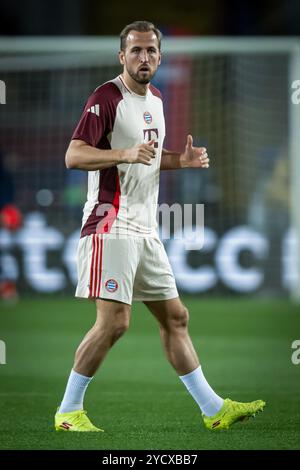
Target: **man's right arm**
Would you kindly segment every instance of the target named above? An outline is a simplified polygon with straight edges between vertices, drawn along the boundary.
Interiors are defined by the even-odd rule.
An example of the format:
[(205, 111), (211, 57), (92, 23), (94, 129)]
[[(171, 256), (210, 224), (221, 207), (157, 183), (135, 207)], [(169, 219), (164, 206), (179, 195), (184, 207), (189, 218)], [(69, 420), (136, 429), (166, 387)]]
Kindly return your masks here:
[(151, 141), (146, 144), (141, 144), (129, 149), (110, 149), (106, 150), (99, 149), (88, 144), (85, 141), (77, 139), (72, 139), (70, 143), (65, 156), (66, 167), (69, 169), (77, 169), (91, 171), (99, 170), (114, 166), (123, 163), (141, 163), (150, 166), (155, 155), (155, 152), (153, 147), (154, 141)]

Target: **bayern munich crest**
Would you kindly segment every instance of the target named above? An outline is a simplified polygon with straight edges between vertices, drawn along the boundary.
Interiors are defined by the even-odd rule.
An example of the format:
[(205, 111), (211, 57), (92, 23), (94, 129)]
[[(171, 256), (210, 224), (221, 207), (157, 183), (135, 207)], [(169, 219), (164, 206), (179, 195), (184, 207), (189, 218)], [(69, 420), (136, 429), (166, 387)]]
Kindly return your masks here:
[(106, 281), (105, 286), (106, 290), (109, 292), (114, 292), (118, 289), (118, 285), (117, 281), (113, 279), (110, 279)]
[(146, 124), (151, 124), (152, 120), (152, 115), (147, 111), (146, 111), (143, 116), (144, 118), (144, 122), (145, 120)]

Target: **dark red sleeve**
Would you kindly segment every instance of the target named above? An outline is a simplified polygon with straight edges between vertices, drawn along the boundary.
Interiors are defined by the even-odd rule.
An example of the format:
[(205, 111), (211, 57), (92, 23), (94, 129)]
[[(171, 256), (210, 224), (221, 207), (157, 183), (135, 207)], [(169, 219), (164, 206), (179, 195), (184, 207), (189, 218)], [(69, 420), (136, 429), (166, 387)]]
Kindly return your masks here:
[(150, 89), (153, 95), (156, 96), (162, 100), (162, 95), (160, 91), (155, 87), (151, 84), (150, 85)]
[(86, 102), (83, 113), (77, 126), (72, 136), (72, 139), (80, 139), (92, 146), (97, 147), (102, 138), (107, 136), (113, 129), (116, 113), (116, 109), (119, 102), (122, 98), (121, 92), (119, 90), (112, 82), (109, 82), (96, 89)]

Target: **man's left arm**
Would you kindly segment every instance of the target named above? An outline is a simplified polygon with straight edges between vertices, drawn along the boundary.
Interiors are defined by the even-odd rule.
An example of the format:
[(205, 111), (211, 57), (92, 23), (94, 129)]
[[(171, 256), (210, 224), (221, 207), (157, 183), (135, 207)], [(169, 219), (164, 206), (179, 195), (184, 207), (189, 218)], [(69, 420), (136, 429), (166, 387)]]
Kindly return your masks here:
[(178, 153), (170, 151), (163, 149), (162, 153), (160, 169), (163, 170), (177, 169), (188, 168), (209, 168), (209, 160), (205, 147), (193, 147), (193, 139), (191, 135), (188, 135), (187, 139), (187, 143), (185, 147), (185, 151), (182, 153)]

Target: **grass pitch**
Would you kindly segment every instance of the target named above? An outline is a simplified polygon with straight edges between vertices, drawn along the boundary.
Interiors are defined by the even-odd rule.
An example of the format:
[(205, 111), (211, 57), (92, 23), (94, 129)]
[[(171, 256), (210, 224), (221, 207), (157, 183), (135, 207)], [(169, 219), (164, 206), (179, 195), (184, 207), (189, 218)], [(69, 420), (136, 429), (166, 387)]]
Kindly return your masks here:
[(212, 433), (204, 428), (199, 409), (163, 355), (156, 321), (141, 303), (134, 304), (130, 329), (112, 349), (88, 389), (85, 406), (93, 422), (104, 429), (105, 433), (85, 434), (54, 432), (53, 416), (62, 397), (77, 345), (94, 320), (94, 305), (90, 302), (71, 299), (22, 300), (14, 307), (0, 306), (0, 339), (6, 343), (6, 365), (0, 365), (0, 449), (136, 449), (300, 449), (300, 365), (294, 365), (291, 360), (293, 340), (300, 339), (300, 308), (284, 301), (220, 300), (184, 299), (190, 313), (190, 333), (207, 379), (219, 395), (242, 401), (248, 401), (260, 398), (268, 401), (265, 411), (254, 419), (234, 425), (229, 431)]

